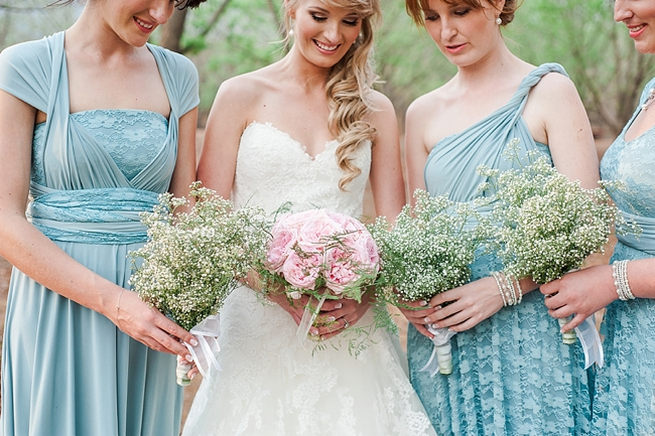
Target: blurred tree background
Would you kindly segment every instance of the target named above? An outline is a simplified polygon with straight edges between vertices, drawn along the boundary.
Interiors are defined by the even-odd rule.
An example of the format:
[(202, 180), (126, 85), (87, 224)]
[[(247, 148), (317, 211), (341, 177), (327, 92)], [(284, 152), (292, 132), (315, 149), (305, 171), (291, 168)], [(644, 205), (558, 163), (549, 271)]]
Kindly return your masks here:
[[(612, 0), (524, 0), (513, 22), (503, 32), (510, 48), (517, 54), (532, 63), (559, 62), (565, 67), (576, 84), (598, 135), (613, 136), (619, 131), (634, 109), (640, 90), (647, 80), (655, 74), (655, 57), (637, 54), (624, 26), (612, 22)], [(255, 69), (284, 55), (281, 0), (208, 0), (195, 10), (175, 12), (173, 18), (153, 35), (152, 41), (183, 53), (191, 58), (198, 67), (201, 83), (201, 125), (206, 116), (218, 86), (228, 77)], [(382, 80), (378, 88), (392, 99), (401, 120), (408, 105), (414, 98), (442, 84), (454, 73), (454, 69), (443, 57), (425, 31), (414, 26), (404, 11), (404, 2), (397, 0), (381, 0), (384, 18), (377, 35), (375, 57), (377, 70)], [(47, 0), (0, 0), (0, 49), (17, 42), (41, 37), (65, 28), (72, 23), (81, 10), (81, 1), (65, 6), (47, 7)]]

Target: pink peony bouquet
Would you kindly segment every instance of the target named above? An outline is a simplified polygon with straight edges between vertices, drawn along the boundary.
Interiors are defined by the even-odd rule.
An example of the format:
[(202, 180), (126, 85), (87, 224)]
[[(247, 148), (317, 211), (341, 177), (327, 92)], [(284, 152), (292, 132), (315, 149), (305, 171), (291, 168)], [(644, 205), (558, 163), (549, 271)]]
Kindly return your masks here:
[[(374, 240), (364, 225), (354, 217), (322, 209), (315, 209), (302, 212), (283, 214), (271, 228), (271, 239), (267, 246), (266, 257), (260, 270), (260, 275), (266, 283), (268, 289), (282, 289), (290, 301), (299, 300), (304, 294), (314, 298), (306, 306), (297, 331), (297, 338), (301, 343), (305, 343), (309, 330), (315, 322), (326, 299), (350, 298), (360, 302), (364, 293), (375, 282), (379, 269), (379, 254)], [(357, 337), (367, 332), (366, 328), (354, 328), (348, 346), (351, 354), (356, 355), (367, 346), (367, 341)], [(325, 348), (319, 344), (317, 348)], [(374, 330), (375, 326), (369, 326)]]
[(271, 231), (272, 238), (268, 246), (264, 267), (272, 276), (273, 281), (282, 283), (288, 298), (299, 299), (303, 293), (319, 298), (352, 298), (359, 301), (367, 286), (373, 283), (379, 269), (379, 254), (374, 240), (364, 225), (354, 217), (322, 209), (317, 209), (296, 213), (285, 213), (274, 225)]

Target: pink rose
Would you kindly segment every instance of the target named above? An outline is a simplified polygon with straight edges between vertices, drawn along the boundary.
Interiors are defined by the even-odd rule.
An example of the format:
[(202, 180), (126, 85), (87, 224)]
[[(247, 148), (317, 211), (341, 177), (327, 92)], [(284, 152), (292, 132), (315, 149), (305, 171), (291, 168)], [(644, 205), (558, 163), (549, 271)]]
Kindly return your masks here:
[(275, 272), (280, 272), (283, 264), (288, 256), (293, 250), (293, 246), (297, 243), (297, 233), (295, 229), (289, 228), (283, 228), (281, 227), (273, 230), (273, 238), (270, 243), (267, 252), (267, 265), (269, 270)]
[(317, 255), (300, 256), (295, 252), (291, 252), (282, 266), (281, 271), (286, 281), (293, 286), (300, 289), (315, 289), (316, 281), (320, 274), (320, 268), (322, 264), (322, 257)]

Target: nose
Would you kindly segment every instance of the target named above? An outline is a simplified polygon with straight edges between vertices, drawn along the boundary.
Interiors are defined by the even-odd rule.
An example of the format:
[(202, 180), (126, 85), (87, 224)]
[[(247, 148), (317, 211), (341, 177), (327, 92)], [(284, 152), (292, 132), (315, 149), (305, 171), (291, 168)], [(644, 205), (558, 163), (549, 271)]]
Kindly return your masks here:
[(339, 32), (339, 20), (330, 20), (325, 27), (323, 32), (324, 36), (327, 40), (327, 42), (334, 43), (338, 42)]
[(628, 5), (629, 2), (625, 0), (616, 0), (614, 6), (614, 20), (618, 22), (624, 21), (630, 18), (633, 14)]
[(449, 40), (457, 34), (457, 30), (455, 24), (446, 18), (441, 17), (441, 36), (442, 40), (447, 41)]
[(159, 24), (164, 24), (171, 16), (174, 10), (174, 6), (175, 2), (167, 0), (157, 0), (153, 1), (149, 11), (150, 16)]

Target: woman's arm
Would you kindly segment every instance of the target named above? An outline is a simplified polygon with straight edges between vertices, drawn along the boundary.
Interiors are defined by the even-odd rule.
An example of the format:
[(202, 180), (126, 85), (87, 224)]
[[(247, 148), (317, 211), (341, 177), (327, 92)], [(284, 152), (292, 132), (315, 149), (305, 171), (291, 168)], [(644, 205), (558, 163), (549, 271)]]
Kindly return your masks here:
[(194, 338), (190, 334), (142, 301), (132, 292), (124, 292), (123, 288), (103, 278), (74, 260), (26, 220), (25, 213), (29, 188), (31, 157), (31, 146), (36, 113), (34, 108), (4, 91), (0, 92), (0, 254), (21, 271), (44, 286), (81, 305), (105, 315), (122, 330), (135, 339), (156, 350), (186, 356), (188, 351), (176, 338), (189, 342)]
[[(562, 331), (567, 331), (576, 327), (586, 318), (619, 298), (615, 284), (611, 265), (598, 265), (575, 272), (567, 274), (561, 278), (541, 286), (540, 290), (546, 296), (545, 303), (549, 310), (549, 314), (555, 318), (565, 318), (575, 314), (574, 318), (562, 327)], [(638, 298), (655, 298), (655, 257), (629, 261), (627, 265), (628, 282), (633, 295)]]

